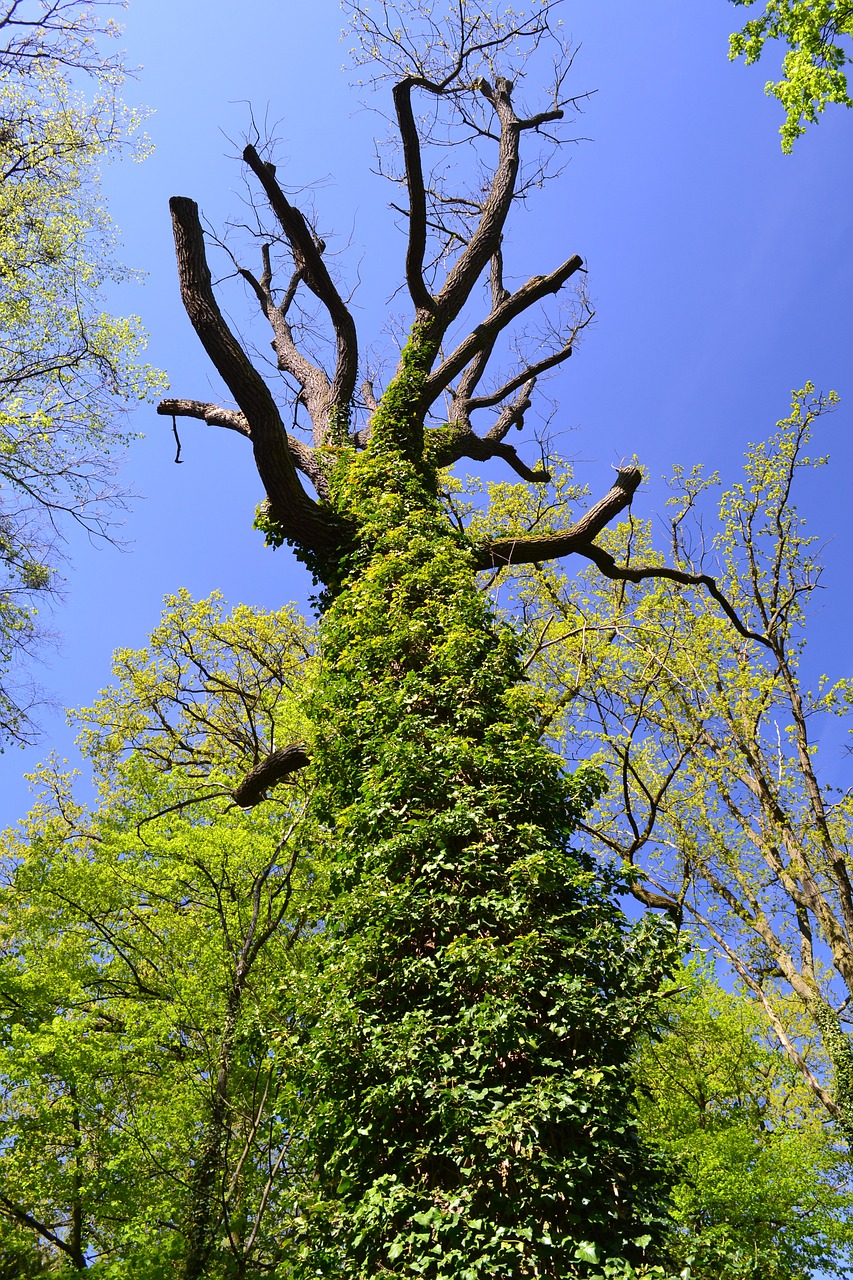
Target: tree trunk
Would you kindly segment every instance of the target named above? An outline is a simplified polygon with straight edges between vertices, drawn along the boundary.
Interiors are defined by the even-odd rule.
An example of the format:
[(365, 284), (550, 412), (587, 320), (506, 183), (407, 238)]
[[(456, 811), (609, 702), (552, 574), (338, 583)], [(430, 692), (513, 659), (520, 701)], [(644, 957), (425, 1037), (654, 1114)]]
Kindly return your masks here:
[(308, 708), (315, 724), (313, 817), (331, 840), (327, 852), (338, 899), (329, 905), (320, 986), (322, 1009), (306, 1053), (303, 1095), (311, 1101), (306, 1122), (316, 1164), (299, 1276), (333, 1273), (366, 1280), (380, 1273), (415, 1274), (427, 1254), (442, 1260), (436, 1275), (567, 1277), (583, 1244), (602, 1257), (642, 1257), (634, 1239), (656, 1235), (659, 1210), (656, 1172), (629, 1125), (631, 1044), (666, 961), (666, 947), (651, 929), (628, 941), (624, 922), (584, 856), (571, 849), (571, 831), (599, 783), (592, 772), (566, 777), (560, 760), (540, 744), (512, 632), (495, 620), (476, 585), (476, 550), (445, 519), (424, 450), (418, 395), (428, 364), (416, 329), (398, 375), (382, 398), (367, 451), (343, 453), (330, 477), (330, 495), (342, 524), (357, 531), (321, 626), (321, 670)]

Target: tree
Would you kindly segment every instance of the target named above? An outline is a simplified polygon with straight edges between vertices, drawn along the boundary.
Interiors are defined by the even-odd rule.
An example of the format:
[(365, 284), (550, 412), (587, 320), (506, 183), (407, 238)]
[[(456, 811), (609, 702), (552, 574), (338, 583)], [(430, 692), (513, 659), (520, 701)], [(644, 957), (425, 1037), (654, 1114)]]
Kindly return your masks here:
[[(848, 0), (766, 0), (764, 13), (746, 23), (743, 29), (730, 37), (730, 58), (743, 56), (748, 66), (762, 58), (767, 40), (780, 41), (788, 48), (783, 59), (781, 80), (767, 82), (766, 92), (780, 100), (787, 116), (780, 130), (783, 152), (790, 153), (796, 139), (804, 133), (808, 124), (814, 124), (829, 104), (853, 106), (849, 93), (845, 68), (850, 60), (849, 40), (853, 34), (853, 7)], [(734, 4), (751, 6), (756, 0), (731, 0)]]
[[(477, 539), (455, 526), (439, 499), (439, 470), (462, 458), (502, 458), (524, 477), (546, 480), (505, 442), (530, 405), (537, 378), (568, 359), (587, 313), (583, 303), (502, 377), (486, 371), (514, 326), (583, 271), (579, 255), (511, 290), (505, 282), (501, 240), (509, 215), (544, 175), (565, 109), (568, 60), (547, 1), (529, 15), (498, 14), (476, 0), (434, 12), (412, 5), (351, 8), (357, 57), (391, 82), (407, 237), (404, 280), (414, 314), (394, 371), (381, 393), (360, 381), (357, 333), (349, 308), (325, 261), (323, 240), (289, 197), (263, 147), (247, 144), (242, 157), (273, 221), (259, 209), (259, 271), (234, 252), (240, 276), (270, 330), (280, 378), (272, 385), (227, 322), (214, 293), (198, 208), (185, 196), (170, 201), (181, 290), (187, 314), (234, 404), (169, 398), (158, 411), (235, 431), (249, 440), (267, 499), (256, 521), (272, 545), (292, 544), (321, 585), (320, 655), (304, 694), (310, 797), (300, 841), (331, 877), (317, 936), (317, 998), (302, 1054), (299, 1095), (315, 1101), (303, 1121), (313, 1176), (294, 1274), (490, 1276), (615, 1274), (647, 1261), (661, 1230), (659, 1180), (629, 1121), (631, 1050), (671, 956), (667, 932), (646, 920), (630, 931), (611, 897), (615, 883), (574, 847), (573, 832), (597, 792), (598, 774), (582, 768), (568, 777), (556, 755), (542, 745), (512, 631), (496, 620), (477, 582), (477, 572), (507, 561), (532, 562), (586, 548), (629, 500), (641, 475), (631, 466), (586, 517), (549, 537)], [(551, 51), (558, 68), (544, 110), (519, 106), (524, 65), (542, 66)], [(201, 1274), (214, 1239), (191, 1224), (187, 1276)], [(446, 181), (448, 145), (470, 165), (468, 186)], [(477, 319), (481, 281), (488, 281), (487, 315)], [(473, 420), (494, 409), (493, 426), (477, 434)], [(272, 755), (263, 763), (271, 793), (278, 765)]]
[[(825, 1123), (825, 1113), (794, 1067), (774, 1046), (762, 1013), (748, 997), (719, 989), (707, 965), (694, 960), (675, 975), (667, 1000), (664, 1027), (641, 1041), (637, 1078), (641, 1134), (671, 1158), (676, 1171), (672, 1195), (674, 1227), (670, 1240), (673, 1270), (688, 1269), (691, 1280), (798, 1279), (819, 1270), (827, 1275), (849, 1275), (853, 1242), (850, 1223), (851, 1191), (848, 1160)], [(777, 1011), (795, 1035), (798, 1009), (790, 1001), (777, 1004)]]
[[(853, 1042), (847, 1029), (851, 984), (850, 795), (832, 784), (823, 765), (822, 729), (850, 713), (851, 681), (805, 677), (807, 607), (821, 580), (814, 535), (808, 535), (795, 506), (795, 488), (802, 474), (826, 461), (807, 453), (814, 422), (835, 405), (836, 396), (819, 397), (810, 385), (795, 393), (791, 412), (770, 439), (749, 449), (744, 480), (723, 493), (714, 534), (701, 505), (718, 480), (697, 469), (673, 475), (670, 564), (654, 546), (649, 525), (633, 521), (610, 532), (594, 556), (609, 561), (613, 585), (590, 573), (574, 580), (550, 565), (517, 574), (514, 588), (530, 641), (528, 667), (539, 688), (542, 728), (573, 758), (599, 764), (611, 782), (595, 814), (584, 820), (588, 840), (605, 856), (623, 861), (637, 899), (694, 925), (711, 942), (761, 1008), (784, 1050), (847, 1143), (853, 1138)], [(808, 1040), (792, 1034), (776, 1008), (780, 992), (796, 998), (806, 1027), (822, 1041), (824, 1068), (810, 1066)], [(523, 537), (537, 523), (537, 504), (517, 488), (501, 498)], [(711, 589), (687, 593), (682, 585), (691, 582)], [(733, 646), (731, 625), (741, 637)]]
[(307, 798), (302, 785), (283, 789), (264, 807), (242, 809), (229, 793), (242, 797), (254, 763), (300, 727), (294, 691), (310, 652), (306, 628), (291, 609), (261, 615), (241, 606), (226, 618), (218, 598), (194, 603), (183, 593), (172, 599), (147, 649), (116, 654), (116, 685), (80, 716), (102, 799), (92, 812), (74, 801), (69, 778), (50, 767), (41, 772), (42, 799), (18, 834), (7, 833), (0, 966), (0, 1099), (0, 1205), (13, 1275), (70, 1269), (107, 1277), (155, 1277), (194, 1265), (183, 1231), (206, 1241), (206, 1274), (241, 1277), (270, 1274), (293, 1231), (293, 1201), (300, 1183), (299, 1101), (291, 1069), (296, 1015), (308, 1005), (305, 971), (294, 961), (313, 915), (315, 870), (294, 836)]
[[(31, 702), (22, 662), (38, 641), (37, 602), (56, 590), (65, 528), (75, 522), (95, 537), (111, 536), (112, 512), (122, 504), (113, 476), (128, 434), (120, 425), (123, 409), (161, 384), (158, 376), (138, 362), (143, 340), (138, 319), (115, 319), (102, 311), (102, 287), (127, 275), (114, 264), (114, 233), (98, 199), (98, 167), (123, 149), (142, 157), (145, 149), (136, 138), (139, 115), (124, 108), (116, 97), (122, 76), (121, 59), (105, 57), (95, 37), (115, 33), (114, 24), (98, 22), (100, 7), (62, 0), (32, 8), (16, 0), (0, 11), (0, 253), (4, 265), (0, 279), (0, 702), (0, 737), (23, 741), (32, 735)], [(88, 103), (71, 85), (74, 71), (90, 74), (96, 91)]]
[[(49, 767), (41, 772), (42, 799), (19, 834), (5, 836), (10, 874), (0, 897), (3, 949), (0, 964), (2, 1135), (0, 1273), (12, 1279), (62, 1271), (62, 1261), (103, 1278), (154, 1276), (178, 1270), (187, 1257), (182, 1225), (199, 1208), (217, 1224), (205, 1275), (259, 1277), (291, 1255), (300, 1220), (293, 1210), (311, 1190), (302, 1137), (305, 1103), (297, 1087), (302, 1029), (316, 1016), (313, 918), (317, 910), (319, 869), (300, 846), (299, 816), (308, 798), (301, 769), (263, 805), (240, 808), (227, 797), (246, 802), (260, 763), (303, 729), (298, 694), (314, 656), (310, 631), (291, 608), (267, 615), (241, 606), (225, 617), (219, 598), (193, 603), (184, 591), (171, 600), (146, 649), (116, 653), (113, 684), (92, 707), (76, 713), (102, 798), (92, 813), (73, 801), (69, 780)], [(709, 1280), (765, 1276), (794, 1280), (816, 1265), (846, 1275), (848, 1184), (846, 1160), (822, 1121), (822, 1110), (794, 1066), (767, 1047), (764, 1021), (749, 1000), (717, 989), (706, 968), (693, 962), (659, 994), (656, 1027), (640, 1035), (635, 1069), (640, 1134), (672, 1170), (673, 1225), (663, 1241), (673, 1271)], [(792, 1033), (797, 1015), (789, 1001), (776, 1007)]]

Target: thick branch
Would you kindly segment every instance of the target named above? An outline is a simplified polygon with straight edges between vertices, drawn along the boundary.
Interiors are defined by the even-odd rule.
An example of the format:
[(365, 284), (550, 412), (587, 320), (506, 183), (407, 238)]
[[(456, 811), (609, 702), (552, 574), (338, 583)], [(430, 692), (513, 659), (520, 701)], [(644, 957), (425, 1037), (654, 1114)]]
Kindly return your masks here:
[[(250, 439), (252, 435), (248, 422), (243, 414), (214, 404), (194, 400), (166, 398), (157, 405), (157, 413), (162, 416), (187, 417), (203, 421), (210, 425), (232, 430)], [(298, 438), (286, 433), (287, 446), (296, 469), (308, 477), (321, 497), (327, 498), (328, 480), (319, 464), (314, 450)]]
[(554, 534), (522, 536), (498, 540), (480, 548), (477, 560), (477, 568), (484, 569), (513, 564), (538, 562), (578, 552), (589, 555), (593, 539), (629, 504), (641, 480), (640, 468), (632, 466), (619, 470), (616, 482), (604, 497), (567, 531)]
[(416, 308), (435, 311), (435, 301), (426, 286), (423, 275), (427, 236), (426, 196), (419, 137), (412, 107), (411, 94), (415, 82), (408, 77), (394, 86), (393, 96), (402, 143), (409, 203), (409, 229), (406, 259), (406, 277), (410, 295)]
[(264, 271), (260, 281), (247, 268), (238, 266), (239, 273), (255, 294), (264, 315), (270, 324), (274, 334), (273, 345), (280, 369), (292, 375), (299, 383), (306, 397), (306, 405), (314, 422), (318, 443), (325, 439), (331, 391), (330, 382), (325, 371), (305, 356), (294, 343), (291, 327), (287, 320), (287, 311), (303, 274), (300, 270), (294, 273), (281, 304), (276, 306), (271, 289), (272, 274), (270, 262), (269, 245), (262, 246)]
[(523, 426), (524, 415), (531, 406), (535, 380), (531, 378), (523, 386), (513, 401), (504, 407), (493, 425), (482, 438), (486, 441), (503, 441), (510, 429), (514, 426), (521, 430)]
[(158, 403), (157, 413), (163, 416), (186, 417), (206, 422), (208, 425), (222, 427), (236, 432), (248, 438), (252, 437), (248, 422), (242, 413), (212, 403), (186, 399), (166, 398)]
[(332, 380), (331, 399), (333, 406), (346, 409), (352, 400), (358, 369), (358, 351), (355, 324), (328, 271), (319, 248), (302, 213), (289, 202), (276, 180), (274, 166), (263, 162), (253, 146), (249, 145), (243, 151), (243, 159), (258, 179), (288, 239), (296, 266), (307, 286), (326, 307), (334, 329), (337, 347), (337, 366)]
[(445, 325), (450, 323), (459, 313), (467, 301), (476, 282), (492, 256), (499, 249), (504, 226), (511, 206), (519, 169), (519, 122), (511, 104), (511, 82), (500, 77), (493, 88), (484, 80), (480, 81), (480, 90), (494, 108), (500, 123), (499, 153), (489, 192), (484, 203), (481, 218), (473, 234), (451, 269), (437, 299)]
[[(497, 457), (501, 458), (522, 478), (530, 482), (547, 482), (551, 476), (544, 468), (530, 468), (519, 456), (515, 448), (496, 436), (479, 437), (472, 430), (439, 428), (435, 430), (435, 438), (445, 433), (441, 443), (433, 448), (432, 459), (439, 468), (449, 466), (463, 457), (482, 462)], [(528, 398), (522, 406), (514, 406), (516, 418), (520, 416), (529, 404)]]
[(232, 793), (233, 800), (242, 808), (251, 808), (265, 798), (268, 790), (279, 783), (289, 774), (307, 766), (310, 760), (305, 747), (300, 744), (293, 744), (285, 748), (272, 752), (246, 775)]
[(248, 425), (256, 466), (267, 493), (272, 515), (286, 536), (313, 550), (328, 551), (334, 546), (334, 530), (324, 512), (306, 493), (299, 482), (278, 408), (265, 382), (251, 363), (224, 320), (214, 296), (197, 205), (186, 197), (174, 197), (170, 202), (182, 299), (189, 318), (205, 350), (231, 393)]

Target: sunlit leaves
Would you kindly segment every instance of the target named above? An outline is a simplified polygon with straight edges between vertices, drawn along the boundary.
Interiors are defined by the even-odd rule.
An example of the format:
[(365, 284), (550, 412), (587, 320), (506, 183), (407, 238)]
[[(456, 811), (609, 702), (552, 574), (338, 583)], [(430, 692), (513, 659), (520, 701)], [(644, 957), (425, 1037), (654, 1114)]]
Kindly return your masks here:
[[(32, 6), (0, 14), (0, 34), (10, 36), (5, 49), (0, 48), (0, 518), (0, 584), (4, 601), (0, 618), (8, 658), (0, 661), (7, 674), (0, 689), (0, 736), (25, 737), (30, 728), (21, 694), (7, 675), (14, 658), (31, 647), (37, 635), (34, 604), (56, 585), (64, 532), (74, 522), (96, 536), (109, 536), (120, 495), (115, 482), (116, 465), (128, 436), (121, 419), (125, 409), (160, 386), (161, 377), (139, 362), (144, 343), (139, 320), (114, 318), (103, 311), (102, 289), (127, 274), (114, 264), (115, 235), (99, 199), (98, 168), (120, 152), (144, 156), (139, 113), (124, 107), (116, 98), (121, 61), (100, 56), (93, 37), (100, 28), (96, 9), (56, 2), (40, 13)], [(71, 87), (69, 67), (89, 70), (96, 90), (90, 99)]]
[[(828, 105), (853, 106), (848, 89), (846, 67), (850, 60), (850, 42), (853, 35), (853, 7), (848, 0), (765, 0), (764, 13), (746, 23), (743, 30), (730, 36), (730, 57), (743, 56), (748, 65), (762, 58), (767, 40), (778, 41), (787, 49), (783, 58), (781, 79), (767, 82), (766, 92), (780, 100), (787, 117), (780, 129), (783, 151), (789, 153), (809, 124), (815, 124)], [(734, 4), (750, 6), (756, 0), (731, 0)]]
[[(823, 1112), (794, 1065), (779, 1052), (756, 1005), (742, 994), (723, 991), (712, 981), (708, 968), (695, 962), (680, 972), (663, 1001), (663, 1033), (643, 1039), (637, 1070), (639, 1115), (643, 1135), (672, 1159), (674, 1172), (672, 1254), (676, 1268), (689, 1264), (691, 1280), (787, 1279), (821, 1270), (828, 1274), (848, 1274), (853, 1242), (850, 1225), (853, 1191), (847, 1162), (824, 1122)], [(787, 1000), (776, 1004), (789, 1030), (806, 1047), (797, 1003)], [(807, 1050), (812, 1066), (819, 1055), (811, 1045)]]
[(51, 766), (39, 772), (40, 799), (18, 833), (6, 833), (0, 906), (0, 1139), (5, 1154), (0, 1179), (0, 1210), (13, 1225), (9, 1243), (30, 1259), (73, 1260), (78, 1245), (98, 1276), (171, 1275), (186, 1251), (186, 1227), (198, 1206), (193, 1169), (212, 1156), (215, 1194), (205, 1232), (215, 1236), (216, 1267), (240, 1266), (248, 1276), (270, 1265), (290, 1231), (301, 1162), (292, 1062), (299, 1019), (311, 1005), (310, 974), (296, 962), (319, 882), (302, 819), (306, 790), (283, 785), (275, 802), (244, 812), (222, 791), (252, 759), (251, 723), (269, 733), (296, 720), (294, 678), (305, 658), (305, 628), (291, 609), (267, 616), (241, 607), (228, 617), (217, 600), (194, 603), (184, 593), (173, 600), (146, 653), (123, 652), (117, 662), (118, 682), (86, 716), (89, 745), (105, 783), (101, 805), (93, 812), (74, 798), (72, 780)]

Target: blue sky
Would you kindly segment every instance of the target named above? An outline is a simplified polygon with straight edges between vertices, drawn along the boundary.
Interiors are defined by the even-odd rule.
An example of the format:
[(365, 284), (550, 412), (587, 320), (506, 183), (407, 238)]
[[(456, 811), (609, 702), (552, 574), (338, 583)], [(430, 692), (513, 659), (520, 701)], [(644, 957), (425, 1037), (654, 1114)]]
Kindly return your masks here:
[[(811, 481), (803, 505), (826, 545), (827, 575), (815, 637), (816, 661), (837, 677), (849, 670), (849, 559), (853, 545), (850, 344), (853, 289), (853, 115), (836, 108), (785, 158), (778, 147), (779, 106), (761, 92), (772, 66), (747, 69), (726, 59), (728, 33), (740, 13), (724, 0), (648, 0), (643, 4), (566, 0), (564, 23), (577, 46), (573, 88), (596, 91), (585, 107), (566, 171), (519, 220), (508, 247), (520, 263), (543, 271), (576, 251), (586, 259), (597, 318), (580, 351), (548, 392), (560, 401), (553, 428), (596, 496), (610, 485), (611, 464), (634, 453), (651, 471), (651, 483), (636, 499), (637, 515), (660, 513), (665, 494), (658, 477), (675, 465), (701, 462), (734, 480), (746, 442), (763, 437), (788, 410), (789, 391), (808, 380), (840, 392), (843, 406), (825, 421), (819, 447), (832, 455), (832, 467)], [(130, 0), (124, 43), (141, 70), (128, 95), (153, 108), (149, 129), (156, 151), (145, 164), (113, 167), (104, 186), (123, 237), (125, 261), (146, 276), (111, 300), (116, 310), (139, 312), (151, 336), (149, 358), (168, 373), (172, 394), (215, 399), (220, 394), (178, 299), (167, 204), (171, 194), (192, 195), (214, 226), (241, 211), (240, 147), (252, 113), (276, 126), (279, 176), (292, 185), (315, 182), (314, 200), (345, 279), (361, 281), (353, 304), (364, 344), (381, 342), (389, 296), (399, 281), (405, 245), (386, 212), (390, 190), (370, 172), (377, 116), (362, 109), (348, 82), (336, 0), (243, 0), (238, 10), (221, 0)], [(62, 644), (40, 677), (61, 705), (86, 704), (109, 679), (110, 654), (119, 645), (139, 646), (158, 620), (163, 595), (185, 586), (197, 597), (219, 588), (228, 600), (272, 607), (310, 594), (307, 577), (286, 551), (268, 552), (250, 522), (261, 493), (245, 440), (190, 422), (182, 428), (184, 465), (176, 467), (169, 423), (144, 407), (134, 421), (146, 438), (132, 447), (124, 476), (141, 495), (128, 512), (125, 553), (72, 541), (67, 598), (53, 620)], [(71, 737), (60, 714), (44, 718), (45, 738), (36, 750), (5, 752), (0, 820), (17, 819), (28, 802), (22, 774), (52, 747), (69, 756)]]

